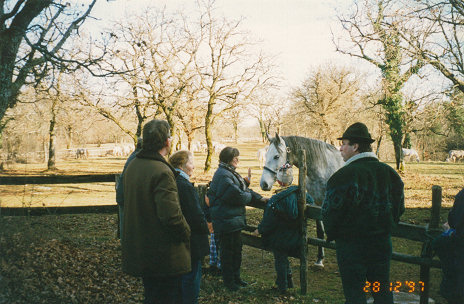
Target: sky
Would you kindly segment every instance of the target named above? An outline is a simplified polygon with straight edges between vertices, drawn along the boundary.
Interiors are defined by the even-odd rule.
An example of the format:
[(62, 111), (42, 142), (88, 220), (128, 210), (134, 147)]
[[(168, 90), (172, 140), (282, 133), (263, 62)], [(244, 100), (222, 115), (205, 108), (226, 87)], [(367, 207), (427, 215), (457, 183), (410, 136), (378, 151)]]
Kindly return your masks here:
[[(311, 68), (331, 62), (349, 64), (353, 60), (348, 56), (337, 53), (332, 42), (331, 28), (335, 30), (337, 28), (336, 9), (342, 10), (352, 2), (351, 0), (216, 0), (216, 7), (219, 14), (235, 19), (243, 17), (243, 28), (248, 30), (255, 39), (262, 41), (262, 48), (265, 53), (275, 57), (277, 65), (282, 77), (286, 80), (285, 86), (297, 86), (305, 79)], [(148, 5), (160, 8), (165, 6), (168, 11), (175, 11), (179, 9), (187, 13), (195, 9), (195, 0), (111, 0), (109, 1), (98, 1), (92, 15), (100, 19), (99, 24), (140, 12)]]

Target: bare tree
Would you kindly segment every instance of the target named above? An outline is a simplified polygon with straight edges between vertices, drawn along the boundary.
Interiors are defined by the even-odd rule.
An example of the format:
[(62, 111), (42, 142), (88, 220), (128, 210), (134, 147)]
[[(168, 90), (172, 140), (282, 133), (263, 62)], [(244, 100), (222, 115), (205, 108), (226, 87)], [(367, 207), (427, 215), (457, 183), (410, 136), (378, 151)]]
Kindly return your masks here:
[(79, 3), (72, 3), (66, 1), (38, 0), (19, 0), (15, 1), (1, 1), (2, 8), (0, 15), (0, 121), (4, 117), (7, 109), (15, 106), (22, 87), (30, 83), (38, 82), (44, 77), (49, 75), (48, 71), (56, 67), (73, 70), (82, 67), (89, 67), (97, 63), (97, 59), (93, 56), (82, 57), (78, 60), (72, 60), (67, 57), (65, 52), (59, 53), (59, 51), (65, 49), (67, 40), (75, 34), (89, 15), (97, 0), (93, 0), (88, 6), (83, 6)]
[(416, 57), (431, 65), (450, 81), (457, 88), (464, 93), (464, 38), (463, 34), (464, 30), (464, 5), (462, 1), (452, 0), (421, 0), (412, 2), (406, 1), (409, 4), (408, 11), (403, 14), (403, 19), (410, 19), (421, 25), (418, 30), (424, 32), (429, 32), (426, 40), (419, 40), (417, 35), (408, 35), (399, 30), (399, 32), (406, 43), (405, 48), (411, 55)]
[(200, 90), (193, 84), (185, 87), (184, 92), (180, 98), (182, 99), (178, 104), (175, 115), (180, 124), (180, 127), (187, 137), (187, 149), (190, 150), (192, 149), (192, 143), (195, 136), (198, 131), (204, 128), (204, 122), (205, 110), (204, 103), (201, 102), (201, 98), (199, 96)]
[[(295, 106), (303, 110), (315, 130), (318, 130), (317, 137), (324, 141), (334, 144), (339, 135), (346, 126), (339, 123), (342, 121), (346, 123), (353, 120), (354, 113), (364, 110), (360, 99), (361, 84), (362, 78), (350, 69), (329, 64), (317, 68), (305, 79), (301, 85), (293, 90), (291, 99), (295, 102)], [(345, 118), (340, 121), (340, 117)]]
[[(136, 143), (136, 137), (140, 136), (143, 123), (150, 117), (164, 117), (170, 125), (172, 134), (177, 134), (177, 117), (190, 117), (187, 113), (190, 109), (183, 107), (186, 112), (179, 111), (179, 105), (183, 102), (190, 102), (187, 96), (193, 94), (195, 71), (193, 64), (194, 55), (197, 51), (198, 43), (185, 29), (187, 20), (180, 14), (169, 15), (165, 12), (147, 8), (144, 12), (130, 19), (115, 23), (111, 32), (112, 36), (117, 38), (110, 51), (109, 60), (105, 62), (115, 70), (122, 69), (126, 72), (115, 75), (112, 87), (113, 91), (102, 90), (97, 94), (87, 94), (81, 100), (98, 111), (101, 115), (117, 124), (119, 128), (132, 137)], [(136, 131), (132, 130), (132, 124), (127, 124), (128, 113), (136, 122)], [(191, 131), (199, 127), (195, 124), (193, 129), (186, 125), (185, 119), (184, 126)], [(91, 98), (91, 96), (100, 96), (100, 98)], [(113, 90), (116, 86), (120, 90)], [(173, 143), (174, 146), (178, 138)]]
[(254, 45), (248, 38), (248, 34), (241, 30), (241, 20), (230, 21), (225, 19), (219, 19), (214, 16), (213, 2), (207, 2), (198, 23), (199, 39), (201, 43), (200, 48), (204, 52), (197, 52), (195, 59), (196, 69), (199, 76), (200, 86), (206, 99), (205, 134), (207, 146), (207, 154), (204, 171), (209, 171), (211, 164), (211, 157), (213, 153), (212, 136), (212, 128), (216, 119), (222, 112), (231, 110), (249, 101), (254, 91), (271, 84), (273, 78), (272, 73), (272, 66), (263, 54), (254, 54), (251, 50)]
[(290, 102), (286, 96), (280, 96), (276, 88), (268, 88), (265, 90), (259, 90), (255, 92), (249, 102), (244, 109), (248, 115), (256, 119), (258, 123), (260, 130), (261, 139), (264, 144), (268, 139), (267, 134), (271, 134), (271, 128), (274, 128), (280, 133), (284, 115), (289, 111)]
[(416, 24), (405, 21), (401, 15), (401, 8), (397, 2), (392, 0), (363, 0), (360, 7), (356, 1), (356, 9), (352, 15), (347, 17), (340, 16), (339, 19), (343, 28), (350, 38), (347, 45), (342, 45), (340, 41), (334, 41), (338, 51), (361, 59), (377, 67), (381, 73), (383, 96), (378, 102), (385, 109), (385, 120), (390, 130), (390, 136), (394, 145), (396, 165), (397, 170), (402, 170), (401, 166), (403, 157), (401, 147), (404, 134), (404, 98), (402, 89), (411, 76), (417, 74), (426, 63), (419, 58), (407, 56), (407, 52), (403, 51), (402, 45), (404, 44), (403, 35), (419, 35), (418, 39), (423, 40), (428, 33), (414, 31)]

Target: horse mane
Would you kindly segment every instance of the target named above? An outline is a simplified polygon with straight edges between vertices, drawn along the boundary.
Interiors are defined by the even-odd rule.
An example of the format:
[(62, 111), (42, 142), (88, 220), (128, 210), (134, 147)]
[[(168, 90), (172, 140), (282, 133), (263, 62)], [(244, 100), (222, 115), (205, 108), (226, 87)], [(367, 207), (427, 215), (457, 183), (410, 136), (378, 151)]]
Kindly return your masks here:
[[(285, 142), (286, 146), (290, 148), (296, 166), (299, 167), (299, 165), (297, 162), (298, 158), (297, 151), (304, 150), (306, 151), (307, 163), (308, 165), (325, 164), (329, 164), (329, 157), (333, 157), (333, 155), (327, 153), (327, 151), (334, 152), (338, 152), (338, 149), (332, 145), (316, 139), (309, 138), (298, 136), (282, 136)], [(313, 166), (312, 167), (314, 169), (318, 169)]]

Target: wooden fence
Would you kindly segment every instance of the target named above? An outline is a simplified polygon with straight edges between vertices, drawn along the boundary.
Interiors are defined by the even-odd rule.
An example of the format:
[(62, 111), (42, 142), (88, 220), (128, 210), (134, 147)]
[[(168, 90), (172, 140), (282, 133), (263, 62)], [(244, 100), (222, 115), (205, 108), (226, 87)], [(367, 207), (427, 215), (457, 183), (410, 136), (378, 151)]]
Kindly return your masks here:
[[(420, 266), (420, 279), (424, 284), (424, 289), (420, 295), (420, 304), (428, 304), (429, 293), (430, 267), (440, 268), (440, 261), (432, 258), (431, 240), (440, 233), (439, 224), (439, 217), (441, 205), (441, 186), (432, 186), (432, 204), (430, 222), (428, 226), (414, 225), (400, 222), (396, 229), (392, 232), (392, 236), (422, 243), (421, 255), (412, 255), (394, 252), (391, 259)], [(0, 176), (0, 185), (50, 184), (84, 183), (105, 182), (117, 182), (118, 174), (103, 174), (99, 175), (65, 175), (43, 176)], [(118, 206), (116, 205), (92, 206), (54, 207), (4, 207), (0, 209), (0, 216), (11, 216), (57, 214), (102, 213), (118, 213)], [(300, 187), (299, 210), (305, 210), (299, 213), (306, 215), (300, 217), (302, 232), (304, 236), (303, 240), (305, 244), (335, 249), (335, 242), (326, 242), (322, 239), (306, 236), (308, 219), (321, 220), (321, 208), (317, 206), (310, 206), (305, 209), (305, 187)], [(264, 250), (261, 237), (249, 234), (258, 227), (248, 226), (242, 234), (243, 244)], [(301, 293), (306, 295), (307, 287), (307, 271), (306, 258), (307, 246), (302, 246), (302, 251), (300, 255), (300, 271)], [(200, 195), (200, 199), (204, 204), (204, 195), (207, 190), (205, 185), (198, 185), (197, 189)], [(300, 168), (299, 185), (305, 185), (306, 168)], [(248, 206), (261, 209), (265, 209), (265, 203), (255, 203)], [(301, 153), (302, 158), (306, 156)]]

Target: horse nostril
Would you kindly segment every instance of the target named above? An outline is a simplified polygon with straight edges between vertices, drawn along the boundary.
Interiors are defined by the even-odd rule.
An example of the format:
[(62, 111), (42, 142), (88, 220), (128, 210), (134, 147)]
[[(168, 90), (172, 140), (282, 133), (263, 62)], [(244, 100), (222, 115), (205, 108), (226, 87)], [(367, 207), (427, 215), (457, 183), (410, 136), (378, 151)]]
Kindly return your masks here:
[(267, 189), (268, 187), (267, 183), (265, 182), (263, 182), (262, 187), (262, 189)]

